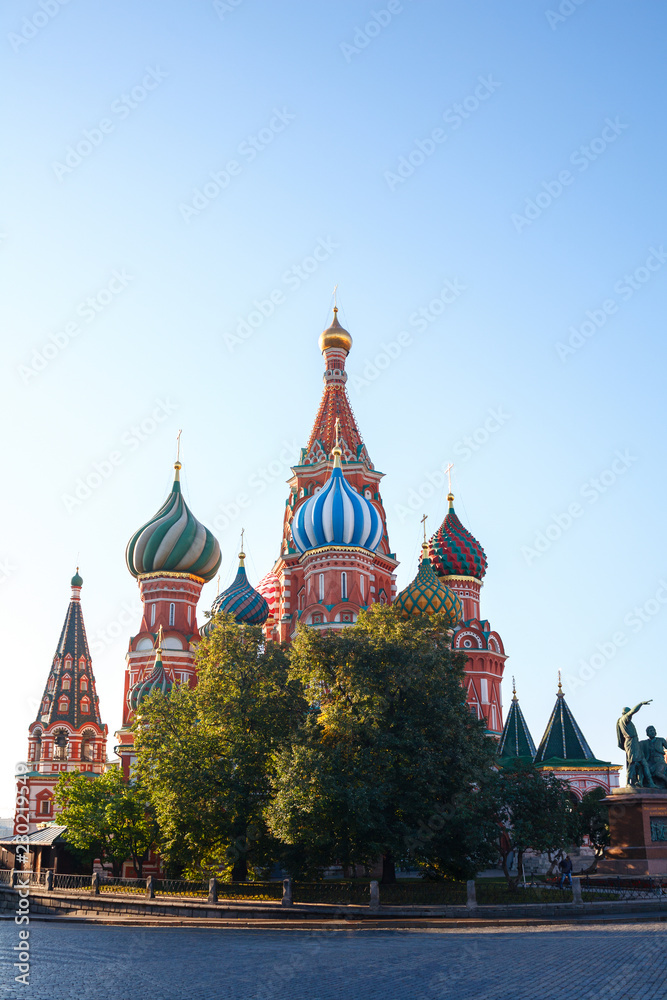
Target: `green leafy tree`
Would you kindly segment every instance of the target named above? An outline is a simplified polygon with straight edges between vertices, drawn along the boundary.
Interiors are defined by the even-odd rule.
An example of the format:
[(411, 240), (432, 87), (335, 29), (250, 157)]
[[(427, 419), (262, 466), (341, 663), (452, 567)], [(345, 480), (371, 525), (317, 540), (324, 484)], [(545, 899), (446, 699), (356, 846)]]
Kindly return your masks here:
[(603, 857), (605, 849), (610, 845), (610, 838), (608, 810), (602, 801), (608, 793), (601, 788), (596, 788), (584, 794), (581, 800), (574, 806), (574, 816), (573, 843), (580, 847), (586, 837), (594, 851), (594, 860), (589, 870), (594, 871), (597, 866), (597, 862)]
[[(496, 784), (497, 812), (501, 834), (499, 841), (503, 871), (510, 887), (515, 888), (523, 870), (523, 857), (527, 850), (550, 854), (567, 849), (572, 841), (573, 829), (573, 805), (567, 783), (559, 779), (551, 772), (542, 773), (529, 762), (518, 760), (503, 767), (497, 775)], [(510, 852), (515, 852), (519, 874), (515, 877), (510, 877), (508, 861)]]
[[(434, 861), (440, 874), (452, 875), (471, 870), (475, 848), (457, 838), (453, 831), (465, 825), (456, 817), (464, 802), (474, 802), (475, 789), (490, 772), (495, 746), (467, 708), (462, 683), (465, 656), (454, 654), (443, 615), (405, 620), (393, 608), (377, 604), (359, 615), (356, 625), (337, 632), (300, 628), (290, 650), (291, 677), (303, 686), (308, 703), (314, 707), (301, 726), (296, 741), (277, 753), (273, 799), (266, 814), (271, 831), (284, 842), (300, 848), (311, 864), (321, 867), (333, 863), (370, 865), (383, 857), (383, 881), (393, 881), (395, 861), (412, 857), (426, 864)], [(425, 837), (421, 833), (436, 816), (452, 834)]]
[(67, 827), (66, 840), (78, 852), (89, 858), (99, 855), (103, 862), (111, 863), (114, 875), (121, 875), (123, 861), (130, 859), (141, 878), (145, 859), (156, 838), (157, 831), (148, 796), (137, 784), (125, 781), (120, 768), (112, 767), (100, 776), (77, 772), (62, 774), (55, 789), (55, 800), (60, 809), (59, 820)]
[(200, 643), (197, 653), (198, 684), (195, 690), (180, 686), (168, 698), (158, 693), (143, 702), (136, 725), (137, 772), (151, 796), (161, 831), (161, 851), (166, 861), (197, 877), (214, 872), (238, 882), (265, 873), (279, 849), (266, 827), (264, 813), (270, 796), (274, 754), (288, 744), (307, 707), (298, 684), (288, 678), (288, 658), (283, 648), (275, 643), (265, 644), (260, 627), (238, 626), (230, 615), (215, 616), (215, 628)]

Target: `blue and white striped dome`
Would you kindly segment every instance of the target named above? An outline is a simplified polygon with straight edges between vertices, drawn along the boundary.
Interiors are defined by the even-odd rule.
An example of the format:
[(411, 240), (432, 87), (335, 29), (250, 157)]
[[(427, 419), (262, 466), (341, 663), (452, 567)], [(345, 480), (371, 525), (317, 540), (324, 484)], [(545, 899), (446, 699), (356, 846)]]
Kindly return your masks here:
[(364, 497), (358, 494), (346, 481), (341, 468), (339, 449), (334, 449), (334, 466), (330, 479), (321, 491), (304, 502), (297, 511), (291, 526), (293, 540), (300, 553), (323, 546), (355, 546), (375, 551), (380, 543), (383, 532), (383, 523), (374, 505)]

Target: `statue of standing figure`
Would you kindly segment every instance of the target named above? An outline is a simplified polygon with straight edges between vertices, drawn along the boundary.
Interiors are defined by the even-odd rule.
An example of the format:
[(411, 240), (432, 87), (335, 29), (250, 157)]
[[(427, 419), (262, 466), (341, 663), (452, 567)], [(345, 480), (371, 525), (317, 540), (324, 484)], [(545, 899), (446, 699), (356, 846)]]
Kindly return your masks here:
[(667, 788), (667, 763), (665, 759), (665, 750), (667, 750), (667, 741), (662, 737), (658, 737), (654, 726), (648, 726), (646, 732), (648, 739), (640, 741), (640, 747), (647, 763), (653, 780), (656, 786)]
[(644, 756), (632, 718), (640, 709), (644, 705), (650, 704), (651, 700), (641, 702), (633, 708), (625, 707), (621, 716), (618, 720), (616, 728), (618, 745), (620, 749), (624, 749), (626, 753), (627, 779), (628, 785), (635, 787), (655, 787), (648, 762)]

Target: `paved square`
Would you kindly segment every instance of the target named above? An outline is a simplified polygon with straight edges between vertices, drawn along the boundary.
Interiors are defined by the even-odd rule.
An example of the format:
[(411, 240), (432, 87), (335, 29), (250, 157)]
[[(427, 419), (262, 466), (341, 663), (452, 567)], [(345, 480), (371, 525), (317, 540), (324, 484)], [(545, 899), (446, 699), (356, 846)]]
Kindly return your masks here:
[(13, 983), (13, 946), (18, 943), (18, 927), (4, 919), (0, 924), (0, 948), (3, 960), (0, 998), (34, 1000), (289, 1000), (436, 1000), (442, 998), (485, 1000), (654, 1000), (667, 997), (667, 927), (660, 924), (540, 927), (527, 930), (480, 929), (443, 931), (262, 931), (225, 929), (123, 928), (34, 922), (30, 925), (31, 971), (29, 987)]

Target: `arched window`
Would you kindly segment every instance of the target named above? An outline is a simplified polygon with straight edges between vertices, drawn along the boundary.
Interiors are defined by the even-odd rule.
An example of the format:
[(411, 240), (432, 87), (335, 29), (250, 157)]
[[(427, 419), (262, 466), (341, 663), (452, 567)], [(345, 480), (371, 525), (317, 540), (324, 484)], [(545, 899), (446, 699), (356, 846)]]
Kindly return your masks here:
[(172, 626), (175, 624), (175, 603), (170, 603), (169, 610), (169, 625)]
[(322, 602), (324, 601), (324, 574), (320, 572), (319, 577), (319, 601)]
[(91, 705), (89, 697), (86, 695), (82, 697), (80, 704), (80, 709), (82, 714), (89, 714)]
[(45, 697), (43, 700), (42, 705), (42, 714), (46, 714), (48, 712), (49, 704), (49, 699)]
[(88, 690), (88, 679), (86, 676), (82, 676), (80, 680), (80, 690), (84, 692)]
[(48, 679), (47, 689), (52, 692), (54, 687), (55, 681), (55, 679), (53, 675), (50, 675)]
[(42, 798), (39, 804), (39, 814), (43, 816), (47, 816), (51, 815), (52, 798), (49, 796)]
[(301, 588), (298, 594), (297, 600), (298, 606), (298, 610), (304, 610), (305, 606), (305, 588)]
[(341, 576), (341, 599), (345, 600), (348, 596), (347, 589), (347, 573), (342, 571)]
[(69, 674), (64, 674), (62, 682), (62, 690), (70, 690), (71, 684), (71, 678)]
[(187, 619), (189, 625), (191, 622), (191, 615), (192, 609), (191, 605), (187, 605)]
[(56, 734), (54, 742), (54, 759), (59, 760), (66, 760), (68, 755), (68, 743), (69, 743), (67, 734), (64, 730), (60, 730)]
[(84, 731), (81, 744), (81, 759), (85, 761), (94, 761), (94, 740), (95, 734), (90, 731)]
[(156, 614), (156, 605), (154, 602), (151, 606), (151, 617), (150, 621), (152, 626), (155, 622)]
[(362, 601), (365, 601), (365, 582), (364, 575), (360, 573), (360, 593)]
[(58, 712), (61, 714), (66, 714), (69, 709), (69, 698), (63, 695), (59, 698), (58, 703)]
[(34, 754), (33, 759), (38, 762), (41, 758), (42, 744), (42, 734), (39, 730), (35, 734)]

